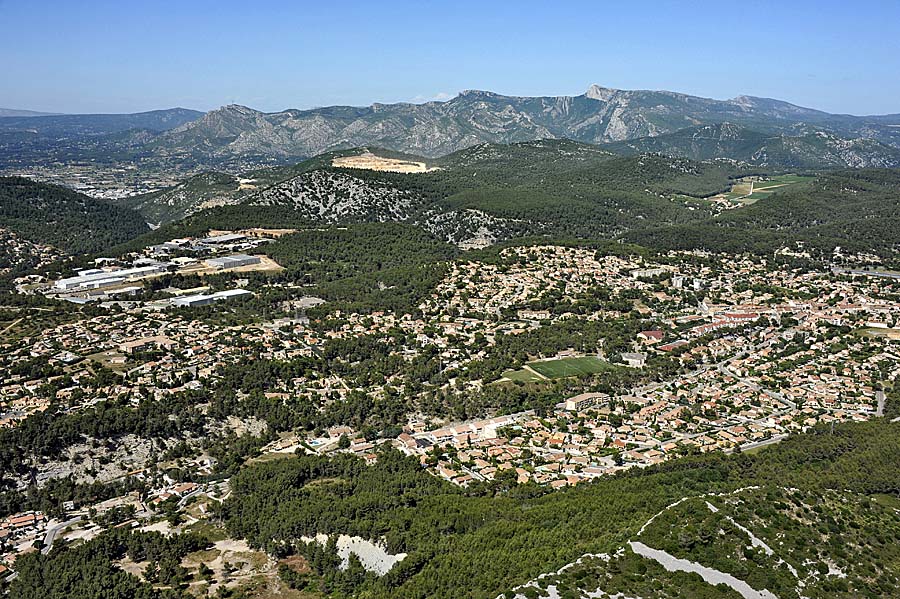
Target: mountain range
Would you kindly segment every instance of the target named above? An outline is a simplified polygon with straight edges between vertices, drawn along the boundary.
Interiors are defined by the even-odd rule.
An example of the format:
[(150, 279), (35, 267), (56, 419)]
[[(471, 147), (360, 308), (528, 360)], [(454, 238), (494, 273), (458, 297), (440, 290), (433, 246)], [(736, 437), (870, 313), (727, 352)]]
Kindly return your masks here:
[(448, 101), (419, 104), (375, 104), (366, 108), (336, 107), (264, 113), (239, 105), (226, 106), (158, 136), (149, 146), (162, 152), (186, 151), (223, 158), (244, 154), (267, 154), (288, 158), (314, 155), (334, 149), (372, 145), (433, 158), (483, 142), (502, 143), (551, 138), (565, 138), (597, 144), (657, 136), (700, 125), (730, 123), (769, 135), (807, 136), (824, 131), (841, 138), (871, 140), (900, 148), (900, 115), (869, 117), (831, 114), (775, 100), (742, 96), (725, 102), (665, 91), (628, 91), (592, 86), (580, 96), (514, 97), (483, 91), (466, 91)]
[(267, 113), (232, 104), (203, 114), (182, 108), (131, 115), (76, 115), (0, 118), (0, 166), (25, 165), (44, 156), (45, 147), (52, 147), (54, 159), (135, 160), (148, 167), (154, 164), (187, 172), (216, 168), (235, 172), (255, 166), (290, 163), (336, 149), (372, 146), (435, 158), (481, 143), (509, 143), (540, 139), (568, 139), (595, 144), (613, 144), (609, 149), (620, 152), (660, 151), (693, 158), (723, 158), (770, 166), (823, 168), (837, 166), (847, 167), (900, 166), (900, 115), (862, 116), (832, 114), (772, 99), (742, 96), (727, 100), (716, 100), (667, 91), (619, 90), (593, 85), (581, 96), (510, 97), (487, 91), (466, 91), (445, 102), (374, 104), (368, 107), (338, 106)]

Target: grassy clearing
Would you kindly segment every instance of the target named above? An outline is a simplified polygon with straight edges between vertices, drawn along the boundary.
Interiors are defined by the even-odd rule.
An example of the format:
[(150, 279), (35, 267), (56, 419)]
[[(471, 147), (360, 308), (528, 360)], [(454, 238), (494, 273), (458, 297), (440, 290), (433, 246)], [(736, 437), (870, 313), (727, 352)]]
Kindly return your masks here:
[(212, 542), (224, 541), (229, 537), (223, 527), (211, 523), (207, 520), (200, 520), (186, 528), (187, 531), (196, 533), (204, 536)]
[(872, 495), (872, 499), (876, 502), (888, 508), (896, 510), (900, 510), (900, 498), (892, 495), (884, 494), (879, 494)]
[(754, 188), (759, 189), (767, 188), (775, 186), (785, 186), (812, 180), (815, 177), (792, 174), (785, 174), (776, 176), (770, 177), (768, 181), (762, 181), (756, 182)]
[(502, 377), (511, 381), (518, 381), (530, 383), (533, 382), (540, 382), (542, 379), (534, 373), (524, 369), (520, 369), (518, 370), (511, 370), (505, 371), (502, 375)]
[(294, 452), (283, 453), (285, 452), (270, 452), (248, 459), (246, 463), (248, 464), (269, 462), (287, 458), (295, 457)]

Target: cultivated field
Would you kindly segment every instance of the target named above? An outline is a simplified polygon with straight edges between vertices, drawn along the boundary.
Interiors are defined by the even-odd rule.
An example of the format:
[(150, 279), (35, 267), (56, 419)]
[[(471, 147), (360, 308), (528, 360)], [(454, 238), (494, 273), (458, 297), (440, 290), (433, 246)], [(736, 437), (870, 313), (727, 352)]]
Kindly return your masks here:
[(749, 205), (760, 199), (768, 198), (770, 194), (787, 188), (792, 185), (810, 180), (812, 177), (793, 174), (786, 174), (769, 177), (764, 180), (759, 180), (747, 178), (738, 180), (732, 187), (730, 191), (717, 197), (727, 200), (737, 201)]

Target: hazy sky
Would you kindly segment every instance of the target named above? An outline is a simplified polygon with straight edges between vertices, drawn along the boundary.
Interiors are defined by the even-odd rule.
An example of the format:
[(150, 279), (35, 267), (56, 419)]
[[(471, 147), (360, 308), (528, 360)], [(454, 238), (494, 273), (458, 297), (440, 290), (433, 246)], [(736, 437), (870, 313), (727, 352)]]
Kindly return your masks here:
[(777, 98), (828, 111), (858, 114), (900, 113), (900, 0), (797, 0), (728, 2), (615, 0), (571, 1), (486, 0), (420, 1), (183, 1), (145, 0), (89, 1), (0, 0), (0, 107), (65, 112), (129, 112), (176, 106), (205, 110), (233, 102), (268, 111), (329, 105), (445, 99), (464, 89), (485, 89), (511, 95), (579, 95), (592, 83), (627, 89), (665, 89), (721, 99), (743, 94)]

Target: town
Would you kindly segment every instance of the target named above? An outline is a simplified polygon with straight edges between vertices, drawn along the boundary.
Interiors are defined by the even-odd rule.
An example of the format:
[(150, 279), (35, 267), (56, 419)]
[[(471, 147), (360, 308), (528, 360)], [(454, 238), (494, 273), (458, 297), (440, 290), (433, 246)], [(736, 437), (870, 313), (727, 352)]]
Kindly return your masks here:
[[(169, 289), (167, 298), (118, 304), (115, 291), (129, 290), (140, 299), (143, 285), (163, 271), (223, 274), (235, 284), (254, 268), (276, 273), (277, 265), (263, 255), (242, 253), (263, 247), (272, 232), (211, 232), (208, 237), (173, 241), (136, 253), (128, 263), (101, 261), (92, 269), (53, 281), (21, 280), (22, 294), (45, 294), (73, 301), (96, 301), (103, 309), (96, 316), (32, 331), (0, 345), (0, 360), (8, 375), (0, 384), (0, 427), (15, 428), (34, 414), (58, 409), (74, 414), (117, 399), (135, 407), (187, 394), (216, 388), (228, 371), (249, 359), (282, 363), (328, 360), (313, 369), (266, 380), (266, 401), (301, 400), (326, 414), (359, 397), (388, 398), (402, 391), (416, 400), (402, 425), (379, 432), (349, 422), (269, 432), (255, 460), (296, 454), (353, 453), (372, 463), (385, 443), (417, 459), (429, 472), (463, 487), (505, 479), (557, 488), (578, 484), (626, 469), (645, 467), (691, 453), (753, 451), (821, 423), (866, 420), (884, 412), (883, 383), (900, 375), (900, 306), (896, 280), (868, 274), (794, 268), (773, 259), (674, 253), (651, 262), (640, 256), (612, 255), (583, 247), (517, 246), (501, 250), (499, 262), (456, 261), (416, 313), (344, 313), (313, 297), (297, 297), (278, 318), (223, 326), (192, 309), (228, 309), (230, 299), (251, 298), (262, 290), (243, 283), (225, 291)], [(112, 522), (167, 529), (186, 525), (178, 513), (227, 494), (228, 478), (205, 436), (231, 439), (264, 434), (269, 426), (261, 418), (228, 416), (176, 437), (153, 439), (130, 435), (127, 448), (86, 439), (58, 457), (34, 459), (19, 487), (65, 479), (91, 483), (140, 479), (144, 490), (90, 505), (68, 504), (62, 513), (22, 512), (0, 522), (0, 567), (14, 571), (16, 557), (28, 551), (46, 551), (58, 538), (90, 538)], [(466, 419), (427, 405), (447, 399), (530, 387), (555, 389), (548, 405), (521, 411), (485, 413)], [(397, 364), (375, 376), (354, 366), (356, 359), (333, 348), (365, 338)], [(598, 334), (578, 336), (578, 344), (542, 351), (528, 348), (527, 341), (576, 324)], [(527, 359), (492, 369), (481, 367), (500, 346), (526, 342)], [(408, 367), (425, 356), (440, 367), (417, 386)], [(204, 519), (194, 508), (188, 525)]]

